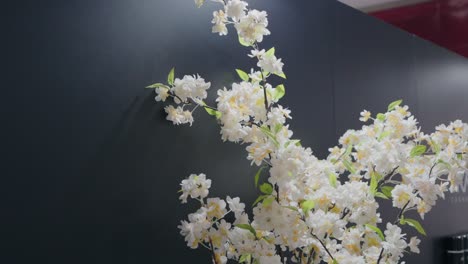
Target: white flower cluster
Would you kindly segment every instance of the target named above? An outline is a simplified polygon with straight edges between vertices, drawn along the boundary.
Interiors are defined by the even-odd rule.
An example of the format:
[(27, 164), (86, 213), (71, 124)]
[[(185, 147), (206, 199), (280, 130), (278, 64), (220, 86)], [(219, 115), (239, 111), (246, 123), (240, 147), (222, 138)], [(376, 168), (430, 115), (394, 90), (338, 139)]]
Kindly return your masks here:
[(227, 35), (228, 31), (227, 24), (233, 24), (237, 31), (240, 39), (244, 42), (252, 44), (255, 42), (262, 42), (265, 35), (270, 35), (270, 31), (267, 29), (268, 23), (267, 14), (265, 11), (251, 10), (247, 10), (248, 3), (240, 0), (231, 0), (226, 3), (219, 1), (224, 5), (224, 9), (213, 12), (213, 17), (212, 24), (213, 22), (212, 32), (221, 35)]
[(266, 50), (257, 51), (259, 50), (252, 50), (250, 57), (257, 57), (259, 60), (257, 66), (263, 69), (264, 71), (279, 75), (283, 74), (283, 70), (282, 70), (284, 63), (281, 62), (281, 59), (277, 59), (274, 54), (269, 54), (264, 51)]
[[(447, 125), (439, 125), (433, 134), (423, 134), (415, 118), (401, 100), (391, 103), (386, 112), (375, 115), (364, 109), (359, 120), (367, 123), (359, 129), (347, 131), (339, 140), (339, 145), (329, 149), (330, 153), (326, 159), (320, 160), (314, 156), (311, 149), (304, 147), (293, 137), (286, 120), (291, 118), (289, 110), (277, 103), (286, 92), (282, 84), (275, 87), (266, 81), (273, 74), (284, 78), (282, 59), (277, 59), (273, 48), (267, 51), (258, 49), (258, 43), (268, 34), (266, 12), (247, 9), (247, 3), (240, 0), (215, 0), (223, 5), (223, 9), (215, 12), (213, 31), (227, 35), (227, 24), (234, 24), (243, 45), (247, 43), (252, 49), (250, 57), (258, 59), (258, 69), (247, 72), (237, 71), (242, 81), (217, 91), (216, 108), (207, 106), (203, 101), (207, 96), (206, 90), (211, 86), (198, 76), (186, 76), (182, 79), (174, 79), (173, 72), (168, 79), (169, 85), (155, 84), (157, 100), (165, 101), (170, 95), (180, 107), (167, 106), (168, 119), (175, 124), (193, 123), (191, 112), (201, 106), (211, 115), (216, 117), (221, 127), (221, 139), (246, 144), (247, 159), (261, 168), (254, 179), (260, 193), (254, 204), (253, 214), (250, 218), (239, 198), (208, 198), (211, 181), (203, 174), (190, 176), (181, 183), (181, 202), (186, 203), (189, 198), (200, 201), (200, 208), (178, 226), (189, 247), (196, 248), (201, 245), (212, 251), (214, 264), (227, 263), (228, 259), (243, 263), (278, 264), (287, 262), (304, 263), (399, 263), (405, 252), (419, 253), (417, 236), (408, 240), (402, 228), (414, 228), (421, 233), (425, 233), (421, 223), (404, 215), (410, 210), (416, 210), (422, 219), (447, 191), (457, 191), (467, 166), (468, 140), (468, 125), (458, 120)], [(379, 202), (389, 200), (399, 211), (395, 222), (384, 222), (379, 213)], [(260, 175), (267, 172), (269, 176), (265, 182), (260, 182)], [(190, 112), (181, 108), (191, 104), (195, 106)], [(196, 0), (198, 7), (205, 1)], [(383, 231), (378, 226), (386, 227)]]
[[(248, 82), (232, 83), (232, 89), (227, 90), (225, 87), (223, 90), (218, 90), (217, 109), (222, 113), (221, 120), (222, 128), (221, 132), (223, 140), (227, 140), (235, 142), (242, 140), (248, 141), (249, 137), (254, 138), (259, 134), (259, 130), (252, 128), (250, 121), (256, 122), (260, 122), (265, 120), (266, 111), (263, 98), (264, 94), (261, 85)], [(267, 89), (272, 90), (271, 85)]]
[[(188, 221), (181, 221), (179, 228), (187, 243), (190, 248), (198, 248), (199, 244), (213, 251), (213, 259), (215, 263), (226, 263), (228, 259), (239, 259), (248, 255), (251, 258), (258, 259), (262, 263), (281, 263), (278, 256), (275, 257), (276, 250), (275, 245), (269, 242), (267, 238), (273, 239), (271, 232), (252, 232), (253, 228), (249, 224), (248, 215), (244, 212), (245, 204), (241, 203), (239, 197), (233, 198), (228, 196), (225, 200), (218, 198), (210, 198), (204, 199), (208, 194), (210, 185), (210, 181), (206, 179), (204, 174), (198, 175), (190, 175), (190, 177), (182, 182), (182, 194), (181, 199), (185, 202), (187, 197), (198, 199), (201, 205), (200, 209), (188, 216)], [(230, 213), (234, 213), (234, 220), (232, 224), (228, 222), (223, 218)], [(260, 241), (259, 237), (265, 238)]]
[(188, 123), (192, 126), (193, 120), (192, 111), (184, 110), (184, 106), (192, 104), (200, 105), (204, 105), (203, 99), (207, 98), (207, 90), (211, 87), (211, 82), (205, 82), (205, 80), (198, 75), (194, 76), (186, 75), (182, 79), (176, 78), (174, 81), (174, 68), (169, 75), (168, 79), (169, 83), (168, 85), (157, 83), (149, 86), (146, 88), (154, 88), (156, 94), (155, 100), (165, 102), (168, 97), (173, 97), (175, 103), (180, 106), (175, 107), (171, 105), (165, 107), (165, 111), (167, 114), (167, 120), (171, 121), (176, 125), (184, 124)]
[(182, 190), (182, 194), (180, 197), (180, 201), (181, 199), (182, 203), (186, 203), (187, 202), (187, 198), (190, 197), (193, 199), (201, 198), (202, 199), (208, 196), (209, 190), (211, 186), (211, 180), (207, 179), (205, 174), (195, 175), (197, 174), (191, 174), (188, 179), (183, 180), (181, 184), (182, 187), (181, 192)]
[(211, 84), (210, 82), (206, 83), (202, 77), (198, 76), (193, 76), (187, 75), (180, 79), (176, 78), (174, 82), (174, 86), (170, 89), (175, 95), (175, 102), (178, 104), (185, 102), (190, 99), (194, 100), (194, 101), (206, 99), (207, 95), (207, 90), (210, 88)]

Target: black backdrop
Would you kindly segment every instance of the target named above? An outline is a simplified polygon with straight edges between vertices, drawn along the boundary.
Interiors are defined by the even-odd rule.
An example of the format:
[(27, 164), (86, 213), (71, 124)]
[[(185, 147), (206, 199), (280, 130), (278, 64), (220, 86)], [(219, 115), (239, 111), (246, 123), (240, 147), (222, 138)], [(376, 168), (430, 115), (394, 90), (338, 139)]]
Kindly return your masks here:
[[(219, 37), (210, 33), (211, 8), (196, 9), (192, 0), (108, 0), (67, 1), (19, 1), (2, 7), (2, 104), (2, 194), (1, 235), (4, 243), (0, 250), (0, 263), (209, 263), (208, 254), (202, 249), (195, 251), (186, 248), (176, 226), (193, 208), (178, 204), (177, 193), (179, 181), (191, 172), (205, 172), (213, 181), (212, 195), (240, 196), (249, 205), (257, 195), (251, 180), (255, 170), (245, 158), (244, 146), (221, 142), (218, 129), (211, 118), (199, 112), (193, 127), (174, 127), (164, 120), (162, 105), (154, 103), (153, 94), (142, 88), (147, 84), (165, 79), (168, 70), (176, 65), (178, 74), (198, 73), (213, 82), (213, 91), (235, 80), (233, 67), (248, 69), (253, 62), (243, 55), (248, 51), (237, 45), (235, 36)], [(268, 10), (272, 34), (264, 43), (266, 47), (274, 45), (285, 62), (287, 96), (282, 103), (293, 110), (292, 128), (297, 136), (321, 158), (347, 128), (359, 128), (358, 115), (365, 108), (374, 112), (383, 111), (389, 102), (402, 97), (420, 120), (425, 131), (430, 131), (438, 123), (459, 118), (468, 120), (468, 62), (462, 58), (331, 0), (251, 0), (251, 6)], [(422, 254), (406, 257), (407, 263), (439, 263), (440, 253), (437, 241), (441, 236), (468, 229), (468, 205), (465, 194), (450, 196), (428, 215), (424, 224), (429, 235), (421, 244)], [(393, 219), (395, 212), (387, 205), (383, 205), (385, 219)]]

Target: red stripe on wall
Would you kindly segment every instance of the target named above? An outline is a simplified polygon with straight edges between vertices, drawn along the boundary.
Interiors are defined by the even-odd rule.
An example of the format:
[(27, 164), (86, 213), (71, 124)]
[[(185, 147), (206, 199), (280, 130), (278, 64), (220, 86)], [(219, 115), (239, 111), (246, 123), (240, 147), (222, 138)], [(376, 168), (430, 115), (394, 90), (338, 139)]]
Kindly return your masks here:
[(376, 17), (425, 39), (447, 48), (468, 58), (468, 0), (433, 0), (433, 1), (370, 13)]

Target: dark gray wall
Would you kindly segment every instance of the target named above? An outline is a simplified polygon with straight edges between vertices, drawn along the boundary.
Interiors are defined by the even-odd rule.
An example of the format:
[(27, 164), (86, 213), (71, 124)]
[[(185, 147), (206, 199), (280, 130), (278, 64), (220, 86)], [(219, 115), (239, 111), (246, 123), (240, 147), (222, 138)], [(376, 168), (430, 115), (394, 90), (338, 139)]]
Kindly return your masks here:
[[(233, 68), (249, 68), (252, 61), (242, 55), (247, 51), (237, 45), (235, 35), (221, 38), (210, 33), (211, 8), (196, 9), (191, 0), (131, 0), (100, 1), (24, 1), (2, 7), (2, 84), (2, 183), (2, 239), (5, 243), (0, 254), (1, 263), (182, 263), (209, 263), (209, 255), (202, 249), (195, 251), (187, 249), (175, 226), (194, 208), (178, 204), (177, 193), (179, 181), (191, 172), (204, 172), (213, 179), (213, 195), (241, 196), (248, 205), (257, 196), (251, 181), (255, 170), (245, 158), (244, 146), (221, 142), (216, 124), (204, 114), (198, 112), (193, 127), (174, 127), (164, 120), (162, 105), (154, 102), (153, 95), (143, 89), (144, 85), (164, 79), (169, 68), (176, 65), (178, 74), (198, 73), (213, 82), (213, 91), (234, 80)], [(272, 34), (266, 39), (265, 46), (275, 46), (285, 63), (287, 95), (282, 103), (293, 110), (292, 128), (305, 145), (311, 146), (319, 157), (324, 157), (327, 150), (347, 128), (359, 128), (358, 115), (363, 108), (376, 112), (385, 108), (388, 102), (401, 97), (409, 104), (427, 132), (438, 123), (457, 118), (468, 119), (468, 64), (466, 60), (331, 0), (304, 1), (270, 0), (251, 0), (251, 6), (269, 10)], [(436, 241), (440, 236), (468, 229), (468, 203), (449, 198), (426, 217), (425, 226), (430, 235), (422, 244), (422, 254), (407, 257), (408, 263), (437, 263)], [(394, 213), (388, 205), (384, 205), (384, 215), (393, 218)]]
[[(339, 7), (335, 40), (337, 44), (334, 55), (334, 70), (337, 131), (340, 135), (350, 128), (359, 128), (360, 124), (356, 119), (362, 108), (376, 113), (385, 111), (385, 105), (401, 97), (419, 121), (425, 133), (433, 132), (436, 125), (459, 119), (468, 121), (468, 61), (464, 58), (416, 37), (366, 16), (359, 15), (355, 10)], [(445, 200), (440, 200), (422, 223), (428, 234), (427, 239), (422, 239), (420, 255), (410, 254), (404, 259), (409, 263), (444, 263), (441, 239), (445, 236), (468, 230), (468, 193), (448, 194)], [(381, 208), (384, 219), (393, 220), (397, 213), (390, 203), (383, 203)], [(411, 229), (404, 229), (412, 236), (417, 234)], [(416, 214), (412, 214), (414, 219), (420, 219)], [(351, 27), (349, 21), (353, 21)]]

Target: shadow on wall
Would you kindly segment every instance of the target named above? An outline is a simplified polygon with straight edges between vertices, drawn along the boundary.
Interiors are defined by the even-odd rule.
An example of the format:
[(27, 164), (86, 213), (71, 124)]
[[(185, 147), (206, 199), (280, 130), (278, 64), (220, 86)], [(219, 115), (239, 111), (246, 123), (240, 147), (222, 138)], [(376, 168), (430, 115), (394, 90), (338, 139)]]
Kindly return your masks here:
[[(163, 262), (182, 263), (187, 262), (208, 263), (210, 255), (203, 250), (188, 250), (176, 226), (190, 213), (197, 209), (196, 204), (181, 205), (178, 199), (179, 182), (191, 173), (203, 172), (213, 179), (211, 195), (223, 197), (228, 195), (241, 197), (247, 205), (252, 203), (256, 192), (252, 183), (256, 168), (251, 166), (245, 158), (245, 148), (234, 144), (221, 144), (218, 127), (213, 118), (200, 111), (196, 112), (193, 127), (185, 126), (174, 126), (166, 120), (163, 105), (155, 103), (153, 93), (147, 96), (134, 98), (95, 157), (87, 168), (76, 191), (81, 196), (72, 207), (77, 207), (74, 221), (81, 230), (75, 234), (80, 240), (80, 249), (83, 253), (81, 257), (109, 263), (157, 263)], [(174, 255), (166, 252), (184, 252)]]

